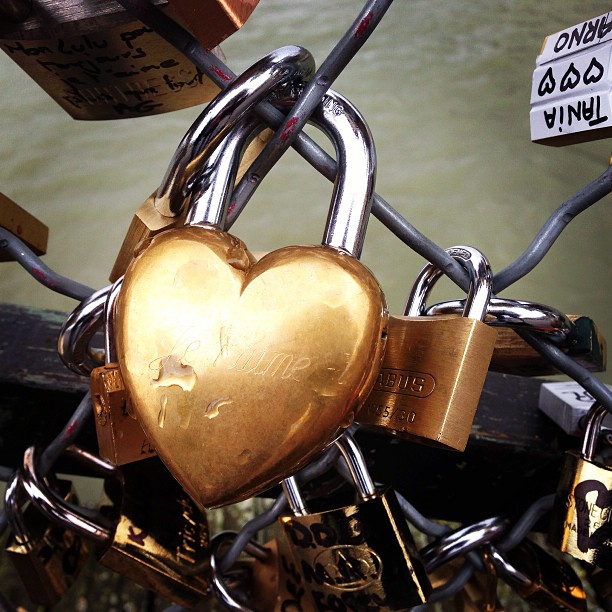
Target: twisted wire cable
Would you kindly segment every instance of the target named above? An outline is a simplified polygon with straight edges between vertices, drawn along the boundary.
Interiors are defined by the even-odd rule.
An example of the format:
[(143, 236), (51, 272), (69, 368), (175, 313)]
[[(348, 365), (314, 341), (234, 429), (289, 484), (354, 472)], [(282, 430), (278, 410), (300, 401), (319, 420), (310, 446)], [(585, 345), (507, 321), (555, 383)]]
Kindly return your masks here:
[[(235, 74), (214, 54), (204, 49), (192, 35), (151, 3), (144, 0), (117, 0), (121, 5), (183, 53), (195, 66), (207, 74), (212, 81), (223, 89), (233, 82)], [(444, 250), (411, 225), (405, 218), (379, 195), (374, 193), (372, 204), (372, 214), (403, 242), (427, 260), (433, 263), (447, 274), (454, 282), (467, 291), (469, 284), (468, 275), (464, 268)], [(303, 132), (299, 132), (292, 145), (300, 155), (329, 180), (334, 181), (336, 174), (336, 161)], [(256, 115), (272, 127), (277, 128), (282, 125), (285, 115), (269, 103), (265, 102), (258, 105), (255, 109)], [(233, 210), (228, 216), (228, 226), (236, 218)]]
[(0, 249), (4, 249), (37, 281), (53, 291), (80, 301), (88, 297), (95, 291), (91, 288), (59, 274), (50, 268), (28, 247), (16, 236), (4, 228), (0, 227)]
[(365, 5), (345, 34), (341, 38), (315, 73), (310, 81), (306, 83), (298, 99), (284, 119), (281, 125), (268, 142), (259, 156), (255, 159), (247, 173), (242, 177), (233, 194), (233, 215), (238, 215), (247, 204), (259, 184), (298, 136), (328, 89), (369, 37), (385, 14), (393, 0), (369, 0)]

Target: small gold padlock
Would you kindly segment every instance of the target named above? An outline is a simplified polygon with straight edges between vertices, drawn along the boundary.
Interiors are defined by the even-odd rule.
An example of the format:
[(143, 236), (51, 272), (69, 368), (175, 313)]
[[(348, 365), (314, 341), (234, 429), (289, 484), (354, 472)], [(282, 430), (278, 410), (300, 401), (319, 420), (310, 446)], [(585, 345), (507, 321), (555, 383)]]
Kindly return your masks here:
[[(0, 48), (46, 91), (55, 101), (75, 119), (88, 120), (117, 119), (146, 116), (185, 108), (211, 100), (220, 89), (204, 73), (193, 65), (179, 50), (116, 3), (109, 1), (76, 0), (68, 4), (54, 0), (23, 3), (26, 9), (13, 20), (0, 18)], [(188, 2), (193, 12), (188, 18), (200, 33), (208, 29), (207, 43), (214, 47), (227, 36), (227, 29), (214, 31), (221, 24), (208, 21), (204, 4), (226, 6), (226, 1), (198, 3), (187, 0), (175, 0), (182, 10)], [(217, 48), (213, 51), (223, 59), (223, 53)], [(236, 30), (241, 24), (237, 18), (233, 24)], [(172, 13), (172, 7), (166, 6), (166, 12)]]
[(133, 414), (130, 398), (125, 387), (119, 366), (117, 362), (113, 338), (113, 327), (115, 302), (121, 286), (122, 279), (114, 283), (106, 298), (104, 310), (105, 365), (92, 370), (90, 377), (91, 394), (96, 426), (96, 431), (100, 456), (117, 466), (150, 457), (156, 454), (140, 425)]
[(602, 421), (609, 412), (601, 404), (594, 404), (587, 417), (583, 444), (580, 454), (574, 450), (567, 451), (549, 525), (548, 541), (554, 546), (578, 559), (607, 570), (612, 570), (612, 466), (607, 464), (596, 458), (595, 452)]
[(356, 485), (359, 501), (352, 505), (309, 514), (294, 476), (285, 480), (283, 485), (293, 516), (281, 516), (279, 520), (292, 552), (295, 563), (303, 578), (303, 583), (317, 609), (347, 610), (368, 609), (401, 610), (425, 603), (431, 591), (431, 585), (394, 492), (390, 489), (378, 492), (367, 470), (364, 458), (359, 448), (350, 435), (346, 433), (335, 442), (341, 451)]
[[(118, 280), (125, 272), (128, 266), (139, 249), (140, 245), (144, 244), (151, 238), (165, 230), (183, 225), (187, 209), (180, 215), (175, 217), (168, 217), (159, 212), (155, 206), (155, 197), (157, 192), (155, 190), (138, 209), (134, 215), (112, 269), (109, 279), (112, 283)], [(236, 175), (235, 182), (240, 180), (256, 157), (261, 152), (273, 133), (270, 129), (266, 128), (255, 135), (240, 160), (240, 164)]]
[[(11, 481), (6, 490), (4, 507), (12, 533), (7, 542), (5, 549), (24, 585), (33, 603), (47, 607), (54, 606), (65, 596), (86, 563), (89, 550), (88, 543), (76, 533), (48, 522), (32, 504), (28, 506), (22, 516), (20, 506), (21, 481), (18, 473)], [(79, 503), (71, 482), (65, 480), (57, 480), (58, 493), (69, 503)]]
[(104, 513), (93, 520), (91, 514), (60, 502), (38, 474), (35, 465), (35, 449), (31, 447), (25, 451), (22, 474), (24, 487), (39, 510), (51, 521), (90, 540), (96, 547), (98, 560), (102, 565), (127, 577), (134, 582), (182, 606), (191, 608), (210, 595), (209, 582), (209, 535), (206, 515), (200, 511), (165, 468), (155, 458), (126, 465), (119, 469), (108, 462), (74, 447), (68, 449), (69, 453), (99, 474), (105, 476), (105, 490), (113, 505), (102, 509)]
[(263, 546), (269, 551), (267, 559), (255, 559), (252, 570), (251, 601), (255, 609), (270, 612), (281, 612), (294, 609), (303, 612), (315, 612), (314, 604), (304, 586), (304, 579), (294, 563), (286, 538), (282, 535), (268, 542)]
[(407, 438), (419, 442), (457, 450), (465, 449), (495, 343), (496, 331), (483, 323), (491, 293), (491, 270), (485, 257), (475, 248), (464, 246), (457, 246), (446, 250), (450, 255), (461, 262), (471, 274), (471, 285), (463, 316), (444, 315), (432, 317), (424, 316), (426, 298), (442, 271), (429, 264), (420, 272), (411, 292), (404, 317), (390, 317), (386, 353), (375, 387), (355, 419), (359, 423), (389, 434)]

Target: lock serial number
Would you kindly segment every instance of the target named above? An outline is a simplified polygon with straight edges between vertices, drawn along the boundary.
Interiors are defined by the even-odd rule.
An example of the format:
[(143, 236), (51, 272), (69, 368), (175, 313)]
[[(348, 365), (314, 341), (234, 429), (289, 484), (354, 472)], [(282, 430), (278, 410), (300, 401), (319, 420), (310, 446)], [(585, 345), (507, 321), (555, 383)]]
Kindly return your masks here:
[(371, 415), (397, 421), (403, 421), (409, 423), (413, 423), (416, 418), (416, 412), (407, 410), (399, 407), (394, 408), (383, 404), (372, 404), (366, 404), (367, 413)]

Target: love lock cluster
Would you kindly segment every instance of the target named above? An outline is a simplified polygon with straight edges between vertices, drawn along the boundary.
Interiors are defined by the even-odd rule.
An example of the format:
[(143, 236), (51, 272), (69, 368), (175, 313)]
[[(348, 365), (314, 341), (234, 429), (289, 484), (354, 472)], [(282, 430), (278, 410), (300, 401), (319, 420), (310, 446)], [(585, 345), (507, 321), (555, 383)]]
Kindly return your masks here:
[[(287, 108), (295, 104), (315, 65), (309, 52), (291, 45), (272, 52), (243, 73), (205, 108), (180, 143), (160, 186), (138, 212), (141, 231), (128, 234), (113, 272), (112, 285), (82, 302), (64, 323), (58, 353), (69, 368), (90, 378), (100, 458), (72, 446), (68, 451), (104, 478), (111, 505), (95, 516), (77, 507), (68, 486), (42, 477), (34, 447), (27, 450), (22, 468), (7, 489), (6, 508), (14, 534), (8, 550), (42, 605), (51, 605), (61, 598), (81, 567), (87, 543), (94, 546), (100, 563), (188, 608), (214, 593), (227, 607), (241, 610), (402, 610), (428, 603), (432, 593), (450, 589), (465, 556), (479, 569), (453, 593), (489, 592), (489, 610), (498, 609), (495, 582), (500, 576), (537, 609), (586, 610), (586, 593), (572, 567), (520, 537), (502, 516), (457, 530), (422, 518), (432, 541), (419, 551), (406, 519), (416, 516), (409, 503), (386, 484), (374, 483), (353, 432), (360, 428), (442, 449), (465, 450), (488, 369), (516, 373), (529, 347), (515, 334), (509, 350), (511, 328), (537, 327), (570, 353), (581, 336), (596, 337), (596, 331), (545, 305), (492, 297), (492, 272), (484, 254), (469, 246), (453, 246), (446, 251), (464, 267), (471, 281), (466, 300), (426, 306), (427, 299), (442, 270), (428, 263), (414, 282), (404, 316), (389, 316), (385, 296), (374, 275), (359, 261), (374, 191), (377, 158), (367, 123), (350, 101), (330, 89), (309, 119), (330, 138), (336, 152), (337, 175), (321, 245), (288, 246), (256, 258), (240, 239), (227, 232), (236, 215), (231, 199), (241, 159), (264, 145), (259, 136), (265, 127), (252, 110), (266, 98)], [(569, 453), (553, 514), (550, 541), (560, 549), (605, 571), (612, 570), (612, 469), (597, 458), (594, 447), (605, 410), (597, 405), (590, 414), (582, 453)], [(254, 558), (249, 563), (230, 558), (241, 536), (224, 532), (210, 537), (205, 511), (259, 496), (280, 485), (283, 493), (273, 508), (279, 535), (265, 547), (242, 537), (241, 549)], [(307, 485), (341, 459), (336, 469), (355, 485), (337, 495)], [(17, 510), (24, 494), (55, 527), (51, 529)], [(593, 341), (588, 360), (605, 362), (605, 344)], [(545, 372), (546, 363), (532, 355), (530, 374)], [(105, 350), (94, 350), (92, 339), (102, 326)], [(155, 455), (162, 460), (153, 469), (145, 459)], [(47, 541), (46, 552), (33, 542)]]

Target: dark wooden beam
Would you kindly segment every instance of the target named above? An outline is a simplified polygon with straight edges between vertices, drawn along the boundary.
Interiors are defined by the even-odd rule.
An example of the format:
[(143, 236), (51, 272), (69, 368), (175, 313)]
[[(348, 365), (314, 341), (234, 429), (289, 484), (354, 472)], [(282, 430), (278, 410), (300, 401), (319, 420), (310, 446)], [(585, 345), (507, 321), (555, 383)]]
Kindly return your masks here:
[[(534, 500), (555, 490), (565, 449), (578, 444), (537, 409), (539, 390), (543, 380), (489, 372), (484, 388), (466, 452), (446, 451), (362, 430), (358, 435), (376, 479), (393, 486), (425, 514), (434, 518), (462, 521), (474, 520), (495, 514), (518, 515)], [(56, 352), (57, 336), (67, 314), (0, 303), (0, 465), (16, 465), (24, 448), (34, 442), (43, 444), (59, 432), (88, 388), (88, 380), (73, 373), (64, 366)], [(93, 418), (83, 437), (82, 445), (96, 449)]]

